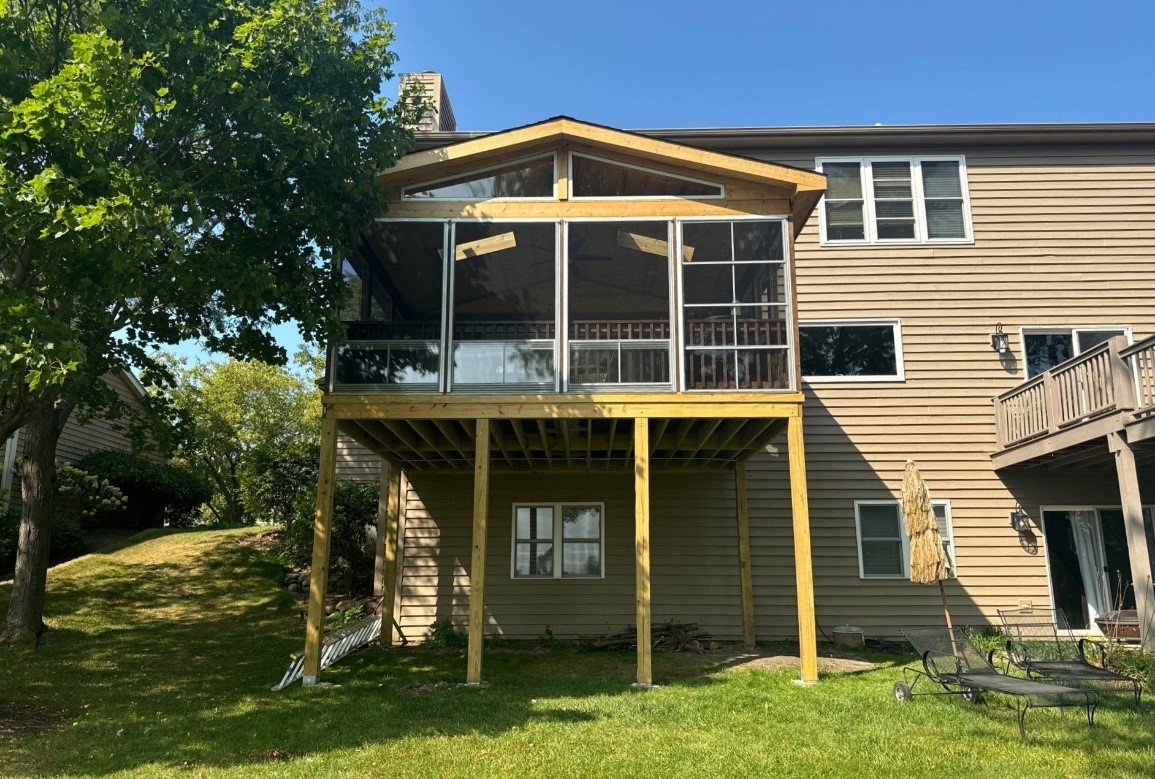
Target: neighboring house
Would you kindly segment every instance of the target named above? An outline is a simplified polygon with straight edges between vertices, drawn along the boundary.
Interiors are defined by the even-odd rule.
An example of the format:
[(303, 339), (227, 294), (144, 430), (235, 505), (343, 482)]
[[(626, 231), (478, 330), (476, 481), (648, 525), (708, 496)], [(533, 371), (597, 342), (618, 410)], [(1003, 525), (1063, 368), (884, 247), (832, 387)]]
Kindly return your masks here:
[[(419, 133), (416, 150), (380, 178), (391, 194), (388, 212), (345, 268), (362, 293), (328, 368), (327, 419), (344, 434), (335, 453), (340, 473), (370, 475), (377, 454), (396, 464), (397, 547), (387, 520), (384, 591), (401, 634), (419, 641), (439, 618), (471, 629), (470, 681), (480, 679), (479, 630), (511, 637), (577, 636), (673, 618), (695, 622), (721, 639), (801, 639), (805, 678), (815, 619), (824, 631), (848, 622), (873, 635), (896, 635), (900, 626), (942, 624), (939, 590), (907, 582), (907, 542), (897, 504), (905, 459), (916, 460), (932, 493), (954, 573), (946, 589), (956, 623), (997, 623), (997, 609), (1055, 606), (1080, 630), (1119, 604), (1138, 609), (1148, 643), (1154, 641), (1149, 504), (1155, 501), (1155, 306), (1155, 125), (1060, 125), (662, 130), (628, 133), (560, 118), (498, 133)], [(488, 457), (473, 454), (478, 430)], [(635, 434), (649, 443), (639, 459)]]
[[(57, 460), (69, 463), (76, 463), (93, 451), (106, 450), (131, 451), (132, 444), (123, 425), (103, 418), (95, 418), (83, 423), (79, 422), (79, 415), (74, 413), (65, 426), (58, 442), (56, 454)], [(23, 455), (25, 441), (21, 429), (5, 443), (3, 450), (2, 471), (0, 475), (0, 512), (17, 508), (20, 503), (20, 477), (13, 465), (16, 459)], [(107, 375), (105, 381), (119, 396), (125, 405), (132, 408), (139, 408), (146, 391), (134, 374), (128, 371)]]

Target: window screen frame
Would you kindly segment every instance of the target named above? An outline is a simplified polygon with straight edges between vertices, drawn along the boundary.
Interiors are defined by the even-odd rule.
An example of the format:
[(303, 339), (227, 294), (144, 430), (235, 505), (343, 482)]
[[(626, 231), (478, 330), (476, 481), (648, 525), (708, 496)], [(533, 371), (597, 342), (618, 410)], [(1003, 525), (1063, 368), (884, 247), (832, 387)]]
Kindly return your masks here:
[[(568, 199), (574, 201), (665, 201), (688, 200), (722, 200), (726, 198), (726, 185), (721, 182), (705, 180), (626, 162), (618, 159), (614, 159), (584, 152), (569, 151), (567, 162), (567, 169), (570, 180), (570, 193)], [(579, 157), (607, 164), (674, 179), (719, 188), (719, 194), (711, 195), (680, 196), (674, 195), (626, 196), (577, 196), (572, 194), (573, 188), (574, 157)]]
[[(886, 581), (910, 580), (910, 538), (906, 532), (904, 518), (900, 501), (892, 499), (854, 500), (855, 529), (859, 579), (867, 581), (879, 580)], [(898, 533), (901, 544), (902, 572), (898, 574), (867, 574), (865, 570), (860, 506), (891, 506), (895, 508), (898, 524)], [(958, 579), (957, 548), (954, 533), (952, 506), (950, 499), (932, 499), (932, 504), (935, 508), (942, 507), (944, 511), (944, 520), (949, 536), (946, 540), (948, 544), (949, 579)]]
[[(821, 173), (825, 164), (836, 163), (859, 163), (862, 187), (864, 239), (830, 239), (827, 235), (826, 200), (824, 195), (817, 207), (820, 230), (820, 246), (916, 245), (923, 244), (946, 245), (972, 245), (974, 241), (973, 224), (965, 155), (919, 155), (915, 156), (902, 156), (820, 157), (815, 159), (815, 170)], [(913, 238), (878, 238), (872, 166), (873, 162), (905, 162), (910, 164), (915, 234)], [(959, 182), (961, 193), (964, 237), (928, 238), (926, 203), (921, 166), (923, 162), (958, 162)]]
[[(559, 191), (559, 158), (557, 150), (547, 154), (540, 153), (503, 162), (498, 162), (493, 165), (438, 178), (433, 180), (417, 182), (401, 188), (400, 200), (405, 203), (423, 202), (444, 203), (511, 202), (555, 202), (560, 200)], [(530, 163), (548, 156), (552, 160), (552, 195), (544, 197), (456, 198), (428, 198), (413, 196), (410, 192), (432, 189), (446, 182), (457, 180), (472, 173), (481, 176), (491, 171), (513, 167), (523, 163)], [(415, 221), (410, 219), (398, 218), (397, 221)]]
[(1071, 337), (1072, 347), (1072, 359), (1087, 351), (1079, 349), (1078, 333), (1091, 333), (1109, 331), (1122, 331), (1129, 344), (1134, 344), (1133, 328), (1129, 325), (1097, 324), (1092, 325), (1057, 325), (1023, 326), (1019, 328), (1019, 341), (1022, 354), (1022, 375), (1025, 381), (1035, 377), (1028, 376), (1029, 366), (1027, 358), (1026, 341), (1027, 336), (1036, 335), (1065, 335)]
[(801, 378), (806, 383), (883, 382), (900, 383), (906, 381), (902, 337), (901, 320), (897, 318), (858, 318), (854, 319), (799, 320), (799, 342), (797, 346), (799, 353), (799, 365), (801, 365), (801, 330), (806, 327), (852, 327), (856, 326), (871, 327), (892, 326), (895, 347), (895, 364), (896, 372), (892, 374), (851, 375), (843, 376), (809, 376), (803, 373)]
[[(606, 530), (606, 520), (605, 503), (598, 501), (565, 501), (561, 502), (541, 501), (525, 501), (514, 503), (512, 507), (510, 550), (510, 579), (517, 581), (594, 580), (603, 580), (606, 576), (605, 544)], [(519, 508), (551, 508), (553, 512), (553, 576), (535, 576), (518, 575), (516, 569), (516, 550), (519, 540), (517, 534), (517, 514)], [(563, 575), (564, 531), (563, 508), (572, 506), (585, 507), (597, 507), (599, 514), (599, 556), (600, 570), (599, 574)]]

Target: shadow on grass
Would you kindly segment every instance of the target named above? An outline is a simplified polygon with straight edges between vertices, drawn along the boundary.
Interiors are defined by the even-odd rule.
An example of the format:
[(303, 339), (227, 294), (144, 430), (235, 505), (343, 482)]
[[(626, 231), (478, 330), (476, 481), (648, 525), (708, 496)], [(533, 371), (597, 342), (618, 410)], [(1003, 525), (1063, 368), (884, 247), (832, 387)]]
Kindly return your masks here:
[[(239, 541), (239, 533), (147, 533), (138, 537), (119, 554), (92, 556), (52, 575), (50, 587), (51, 644), (39, 651), (0, 653), (0, 700), (23, 700), (68, 711), (75, 726), (22, 740), (0, 763), (43, 775), (103, 775), (145, 767), (164, 773), (193, 766), (223, 768), (266, 763), (272, 754), (301, 757), (413, 737), (498, 736), (538, 724), (581, 725), (618, 717), (604, 727), (664, 721), (669, 739), (694, 720), (682, 721), (674, 703), (690, 695), (706, 713), (733, 705), (771, 733), (777, 721), (818, 734), (848, 733), (866, 718), (881, 717), (931, 738), (952, 739), (956, 727), (983, 739), (1017, 743), (1013, 711), (996, 699), (978, 708), (954, 699), (918, 699), (902, 708), (889, 695), (905, 658), (869, 657), (884, 666), (872, 674), (825, 675), (819, 687), (802, 690), (791, 685), (791, 673), (728, 673), (741, 657), (654, 654), (655, 679), (673, 689), (672, 696), (633, 694), (634, 653), (506, 648), (486, 651), (484, 671), (490, 687), (469, 690), (455, 685), (464, 677), (465, 651), (367, 649), (346, 659), (323, 675), (332, 687), (270, 691), (283, 672), (289, 653), (302, 645), (303, 627), (296, 619), (297, 602), (279, 587), (280, 566)], [(1143, 773), (1149, 764), (1150, 717), (1114, 716), (1089, 731), (1075, 716), (1032, 716), (1028, 717), (1029, 740), (1054, 750), (1093, 751), (1104, 771)], [(721, 695), (699, 696), (700, 689), (726, 684)]]

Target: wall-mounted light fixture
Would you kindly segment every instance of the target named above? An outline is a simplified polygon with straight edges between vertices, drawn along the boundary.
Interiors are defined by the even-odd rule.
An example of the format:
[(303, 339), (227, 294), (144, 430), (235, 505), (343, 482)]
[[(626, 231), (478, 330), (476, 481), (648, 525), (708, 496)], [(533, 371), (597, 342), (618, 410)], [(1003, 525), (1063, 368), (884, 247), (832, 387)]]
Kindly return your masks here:
[(1030, 516), (1020, 507), (1018, 507), (1010, 512), (1010, 523), (1012, 528), (1018, 533), (1024, 533), (1030, 530)]
[(1000, 354), (1008, 353), (1009, 349), (1009, 336), (1003, 332), (1003, 326), (1001, 322), (996, 324), (995, 331), (991, 336), (991, 345), (993, 350)]

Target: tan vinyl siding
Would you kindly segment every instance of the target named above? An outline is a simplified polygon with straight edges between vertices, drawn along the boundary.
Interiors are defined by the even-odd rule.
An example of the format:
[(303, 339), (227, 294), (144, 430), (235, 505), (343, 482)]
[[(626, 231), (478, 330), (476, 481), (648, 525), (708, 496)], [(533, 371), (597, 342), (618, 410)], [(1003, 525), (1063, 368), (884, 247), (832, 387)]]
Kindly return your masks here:
[[(1050, 602), (1042, 534), (1036, 528), (1033, 549), (1010, 529), (1008, 516), (1018, 502), (1037, 519), (1041, 505), (1119, 504), (1114, 471), (1036, 476), (995, 474), (988, 456), (996, 447), (992, 397), (1023, 381), (1021, 327), (1099, 325), (1131, 326), (1136, 340), (1155, 330), (1155, 151), (1131, 148), (1003, 150), (965, 149), (910, 149), (910, 154), (965, 154), (974, 232), (974, 244), (820, 247), (817, 211), (797, 242), (799, 316), (803, 320), (892, 316), (901, 320), (906, 382), (815, 384), (808, 388), (805, 416), (818, 619), (823, 625), (851, 622), (874, 632), (892, 631), (899, 623), (940, 620), (937, 592), (902, 582), (858, 579), (853, 500), (898, 497), (905, 457), (916, 459), (935, 498), (951, 501), (959, 579), (948, 586), (951, 606), (960, 620), (983, 622), (1021, 601)], [(988, 343), (996, 321), (1011, 335), (1011, 358), (1001, 362)], [(813, 167), (816, 157), (871, 156), (871, 150), (846, 152), (815, 149), (812, 155), (772, 161)], [(1145, 496), (1155, 495), (1155, 474), (1146, 474)]]
[[(63, 462), (76, 463), (92, 452), (104, 450), (132, 451), (132, 443), (127, 430), (127, 423), (124, 419), (112, 420), (98, 417), (84, 419), (75, 411), (65, 426), (57, 444), (56, 459)], [(140, 396), (121, 373), (104, 377), (106, 382), (117, 394), (131, 412), (141, 408)], [(14, 473), (10, 510), (18, 510), (20, 503), (19, 475)], [(23, 456), (27, 438), (22, 432), (19, 439), (18, 456)], [(144, 452), (143, 456), (162, 462), (162, 457), (154, 452)]]
[(379, 479), (381, 467), (381, 461), (380, 457), (344, 434), (339, 434), (337, 445), (337, 461), (336, 472), (338, 480), (346, 481), (375, 481)]
[[(818, 622), (826, 631), (842, 622), (862, 626), (870, 634), (894, 635), (902, 624), (942, 624), (938, 590), (897, 580), (860, 580), (853, 501), (898, 498), (905, 458), (916, 459), (935, 499), (950, 500), (959, 577), (946, 588), (957, 623), (983, 624), (996, 618), (995, 609), (1050, 601), (1041, 529), (1023, 540), (1009, 527), (1009, 513), (1020, 503), (1037, 521), (1042, 505), (1118, 505), (1114, 471), (996, 475), (989, 456), (996, 446), (992, 398), (1024, 380), (1020, 328), (1047, 326), (1130, 326), (1137, 341), (1155, 329), (1155, 149), (1134, 147), (1002, 148), (909, 148), (909, 155), (966, 155), (974, 243), (820, 247), (817, 211), (799, 237), (796, 249), (799, 317), (803, 320), (897, 318), (901, 323), (906, 379), (902, 382), (817, 383), (806, 388), (805, 431)], [(515, 637), (537, 637), (547, 625), (560, 637), (620, 628), (633, 622), (632, 489), (627, 476), (495, 475), (492, 488), (486, 609), (491, 631)], [(722, 638), (738, 639), (741, 633), (732, 478), (722, 476), (655, 474), (653, 492), (653, 619), (691, 619)], [(470, 478), (415, 476), (407, 497), (400, 622), (408, 638), (420, 638), (435, 619), (449, 617), (464, 625), (468, 597)], [(597, 582), (509, 580), (511, 504), (531, 500), (597, 500), (606, 502), (606, 579)], [(755, 609), (759, 639), (796, 636), (793, 563), (785, 440), (748, 464)], [(806, 154), (754, 153), (765, 160), (812, 168), (817, 157), (900, 156), (894, 149), (816, 149)], [(988, 343), (996, 321), (1011, 335), (1011, 355), (1001, 360)], [(1146, 503), (1155, 502), (1155, 472), (1140, 473)]]

